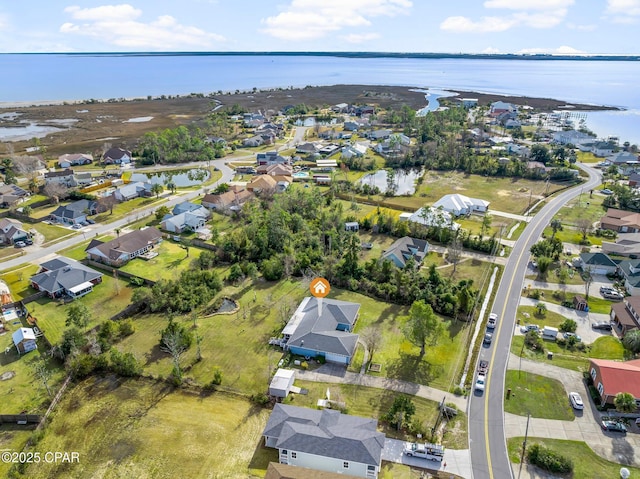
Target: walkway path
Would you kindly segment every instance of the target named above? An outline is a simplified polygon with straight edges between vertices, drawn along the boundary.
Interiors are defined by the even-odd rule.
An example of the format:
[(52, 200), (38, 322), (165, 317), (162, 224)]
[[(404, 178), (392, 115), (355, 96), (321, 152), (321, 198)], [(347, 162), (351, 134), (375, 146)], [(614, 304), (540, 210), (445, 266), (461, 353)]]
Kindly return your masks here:
[(350, 372), (345, 370), (344, 367), (328, 364), (328, 363), (315, 370), (311, 371), (297, 371), (297, 378), (308, 381), (329, 383), (352, 384), (381, 389), (391, 390), (404, 393), (439, 402), (445, 398), (445, 402), (455, 404), (458, 409), (465, 412), (467, 408), (467, 399), (438, 389), (405, 381), (394, 379)]
[(529, 216), (521, 215), (512, 213), (504, 212), (491, 209), (489, 212), (492, 215), (504, 217), (508, 218), (525, 222), (529, 222), (532, 218)]

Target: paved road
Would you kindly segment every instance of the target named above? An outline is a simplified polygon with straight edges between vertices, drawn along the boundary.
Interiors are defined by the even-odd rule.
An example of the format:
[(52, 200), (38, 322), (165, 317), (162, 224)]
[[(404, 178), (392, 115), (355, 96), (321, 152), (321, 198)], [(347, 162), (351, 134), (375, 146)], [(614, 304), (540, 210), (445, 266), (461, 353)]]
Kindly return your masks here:
[(577, 165), (589, 173), (590, 178), (587, 182), (572, 189), (561, 193), (550, 201), (530, 222), (512, 250), (495, 297), (494, 310), (500, 317), (492, 345), (481, 349), (478, 359), (489, 360), (490, 367), (484, 394), (474, 393), (470, 396), (469, 409), (469, 426), (471, 461), (473, 465), (473, 475), (475, 479), (501, 479), (512, 478), (513, 474), (506, 450), (505, 427), (503, 411), (504, 379), (515, 322), (515, 313), (519, 303), (531, 245), (536, 242), (556, 212), (568, 201), (581, 193), (597, 186), (601, 182), (599, 172), (581, 165)]
[[(83, 229), (81, 234), (76, 235), (68, 239), (46, 247), (33, 246), (25, 249), (26, 254), (12, 259), (0, 262), (0, 269), (6, 269), (14, 268), (19, 265), (32, 262), (37, 263), (43, 258), (63, 249), (71, 247), (93, 236), (104, 234), (117, 228), (121, 228), (132, 222), (149, 215), (153, 214), (160, 203), (138, 211), (133, 212), (126, 217), (111, 223), (92, 225)], [(205, 189), (211, 189), (211, 184), (196, 191), (174, 196), (168, 201), (162, 204), (171, 208), (179, 203), (193, 199), (204, 193)], [(211, 165), (216, 167), (222, 172), (222, 177), (216, 184), (230, 181), (233, 178), (234, 172), (226, 163), (228, 159), (212, 160)]]
[(403, 454), (404, 447), (407, 442), (389, 438), (386, 438), (384, 447), (382, 453), (382, 460), (407, 465), (430, 470), (450, 473), (465, 478), (471, 478), (471, 464), (469, 460), (469, 451), (448, 449), (445, 450), (444, 458), (442, 462), (426, 460), (421, 458), (409, 457)]

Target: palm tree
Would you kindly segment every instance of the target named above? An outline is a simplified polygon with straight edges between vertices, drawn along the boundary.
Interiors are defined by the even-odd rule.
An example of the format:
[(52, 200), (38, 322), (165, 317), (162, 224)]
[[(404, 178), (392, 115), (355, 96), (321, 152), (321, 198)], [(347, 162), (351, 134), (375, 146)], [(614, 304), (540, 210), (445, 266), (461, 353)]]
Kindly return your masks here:
[(161, 194), (162, 193), (164, 189), (162, 185), (158, 183), (154, 183), (151, 187), (151, 192), (154, 194), (156, 194), (156, 197), (159, 198), (159, 194)]
[(636, 411), (637, 405), (634, 397), (632, 394), (625, 392), (620, 392), (615, 396), (614, 403), (617, 411), (623, 413), (632, 413)]
[(635, 329), (626, 333), (622, 342), (623, 342), (624, 347), (630, 351), (635, 354), (640, 353), (640, 330)]
[(550, 223), (550, 226), (552, 230), (552, 235), (551, 239), (553, 240), (554, 239), (557, 232), (557, 231), (562, 230), (562, 224), (560, 220), (558, 219), (552, 219)]

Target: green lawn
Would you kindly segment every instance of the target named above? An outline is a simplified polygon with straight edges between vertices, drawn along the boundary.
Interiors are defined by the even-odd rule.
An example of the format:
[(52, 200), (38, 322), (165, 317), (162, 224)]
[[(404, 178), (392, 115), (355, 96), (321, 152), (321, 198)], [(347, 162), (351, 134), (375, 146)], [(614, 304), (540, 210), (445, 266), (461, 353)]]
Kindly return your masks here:
[(87, 257), (85, 250), (92, 239), (97, 239), (104, 242), (108, 242), (116, 237), (112, 235), (104, 235), (97, 237), (91, 239), (91, 240), (87, 240), (77, 244), (78, 245), (56, 252), (59, 254), (75, 260), (80, 261)]
[[(561, 305), (564, 300), (573, 302), (573, 298), (578, 294), (566, 291), (562, 291), (561, 289), (555, 290), (549, 290), (539, 289), (543, 294), (542, 300), (546, 302)], [(597, 296), (591, 295), (590, 294), (588, 302), (590, 312), (594, 313), (609, 314), (611, 310), (611, 306), (613, 302)], [(582, 292), (579, 295), (583, 297), (585, 296)]]
[(0, 277), (8, 286), (14, 300), (19, 300), (35, 292), (30, 286), (30, 277), (36, 274), (39, 267), (36, 265), (26, 263), (18, 266), (10, 270), (0, 272)]
[(0, 247), (0, 260), (7, 260), (24, 255), (23, 250), (19, 249), (14, 248), (16, 247), (10, 246), (4, 246)]
[(543, 316), (537, 314), (535, 306), (519, 306), (517, 312), (516, 320), (522, 325), (527, 324), (538, 324), (541, 328), (545, 326), (557, 327), (566, 320), (561, 314), (550, 311), (546, 311)]
[(269, 461), (277, 461), (277, 450), (264, 448), (261, 441), (261, 435), (271, 411), (253, 405), (241, 397), (215, 393), (208, 395), (172, 389), (165, 384), (147, 380), (124, 380), (109, 376), (87, 379), (65, 394), (42, 438), (33, 451), (43, 454), (47, 451), (78, 451), (80, 456), (79, 463), (62, 465), (41, 463), (30, 465), (24, 475), (32, 479), (57, 477), (74, 478), (101, 477), (171, 478), (176, 477), (193, 478), (197, 477), (238, 478), (264, 477)]
[(575, 416), (567, 399), (567, 394), (561, 382), (557, 380), (524, 371), (508, 370), (505, 379), (505, 389), (512, 389), (511, 397), (504, 400), (504, 408), (506, 412), (523, 416), (531, 413), (531, 417), (570, 421), (574, 420)]
[(155, 197), (143, 198), (135, 198), (131, 200), (116, 204), (113, 209), (112, 215), (109, 211), (97, 215), (93, 217), (95, 221), (99, 223), (106, 222), (112, 222), (125, 217), (139, 209), (147, 208), (151, 206), (161, 206), (166, 200), (166, 198), (162, 198), (158, 199)]
[[(33, 427), (31, 426), (27, 427), (23, 426), (19, 428), (12, 424), (0, 425), (0, 450), (5, 451), (21, 451), (26, 443), (33, 434)], [(0, 462), (0, 477), (9, 477), (8, 475), (11, 465), (10, 463)]]
[[(573, 479), (592, 479), (615, 478), (620, 477), (620, 471), (621, 465), (606, 460), (595, 454), (591, 448), (584, 442), (554, 439), (533, 438), (529, 437), (527, 444), (530, 445), (536, 443), (543, 445), (564, 456), (571, 458), (574, 465), (574, 472), (569, 476)], [(524, 439), (523, 437), (514, 437), (508, 439), (507, 443), (510, 460), (516, 464), (520, 464), (521, 449)], [(631, 478), (640, 477), (640, 468), (629, 466), (625, 466), (631, 473)]]
[[(581, 232), (576, 229), (573, 229), (573, 227), (564, 227), (564, 230), (556, 232), (556, 237), (563, 242), (568, 243), (579, 245), (582, 240), (583, 236)], [(589, 240), (591, 245), (602, 245), (603, 238), (596, 236), (592, 234), (587, 234), (587, 240)], [(544, 235), (550, 238), (553, 232), (551, 228), (547, 227), (544, 231)]]
[(42, 222), (31, 225), (29, 225), (29, 229), (34, 229), (44, 236), (44, 246), (47, 246), (56, 242), (64, 238), (65, 239), (79, 234), (77, 231), (63, 227), (51, 224), (52, 225)]
[[(132, 290), (127, 281), (117, 279), (105, 274), (102, 283), (95, 286), (92, 292), (77, 301), (86, 305), (92, 313), (92, 318), (88, 326), (89, 329), (108, 319), (130, 305)], [(61, 338), (64, 331), (68, 308), (72, 303), (63, 304), (47, 297), (43, 297), (27, 305), (27, 309), (38, 321), (38, 325), (52, 344), (56, 344)]]
[[(326, 398), (326, 391), (330, 390), (331, 400), (345, 403), (347, 414), (380, 419), (387, 413), (396, 397), (406, 395), (392, 391), (347, 384), (328, 384), (296, 380), (295, 385), (308, 390), (308, 395), (291, 395), (284, 403), (312, 408), (316, 407), (317, 400)], [(461, 410), (454, 420), (447, 425), (447, 432), (442, 439), (442, 443), (448, 448), (457, 449), (464, 449), (468, 448), (467, 433), (467, 417)], [(420, 423), (425, 439), (438, 418), (438, 406), (437, 402), (414, 396), (409, 396), (417, 408), (414, 419)], [(383, 423), (378, 423), (381, 430), (389, 437), (411, 441), (415, 441), (416, 437), (407, 433), (400, 431)]]

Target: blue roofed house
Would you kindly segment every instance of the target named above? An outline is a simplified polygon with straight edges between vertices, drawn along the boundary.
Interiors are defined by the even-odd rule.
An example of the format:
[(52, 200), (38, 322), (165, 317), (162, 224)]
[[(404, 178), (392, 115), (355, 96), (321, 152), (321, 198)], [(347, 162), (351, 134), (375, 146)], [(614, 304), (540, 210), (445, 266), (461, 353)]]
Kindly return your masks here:
[(381, 260), (391, 260), (398, 268), (404, 268), (407, 262), (410, 258), (414, 258), (416, 266), (420, 265), (428, 253), (429, 245), (427, 241), (406, 236), (395, 241), (388, 249), (384, 251), (381, 257)]
[(76, 298), (86, 295), (92, 291), (94, 285), (101, 283), (103, 274), (96, 271), (76, 261), (64, 257), (60, 257), (41, 264), (39, 272), (30, 278), (32, 287), (37, 290), (46, 292), (49, 297), (54, 298), (65, 296)]
[(322, 299), (322, 305), (320, 311), (317, 297), (306, 297), (302, 301), (283, 330), (284, 342), (284, 348), (296, 355), (308, 357), (322, 357), (327, 361), (346, 365), (350, 363), (356, 348), (358, 336), (352, 332), (359, 315), (360, 304), (330, 299)]
[(81, 224), (86, 222), (87, 216), (96, 214), (97, 210), (97, 202), (92, 200), (82, 199), (69, 204), (69, 205), (60, 206), (50, 214), (50, 219), (55, 222), (67, 224)]
[(319, 410), (280, 404), (276, 404), (263, 431), (265, 446), (278, 449), (280, 463), (321, 471), (371, 479), (376, 479), (380, 470), (383, 449), (385, 444), (385, 435), (377, 430), (377, 420), (343, 414), (338, 411), (329, 409)]

